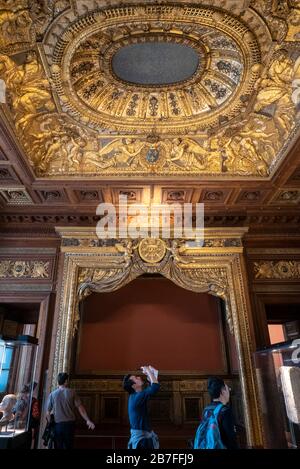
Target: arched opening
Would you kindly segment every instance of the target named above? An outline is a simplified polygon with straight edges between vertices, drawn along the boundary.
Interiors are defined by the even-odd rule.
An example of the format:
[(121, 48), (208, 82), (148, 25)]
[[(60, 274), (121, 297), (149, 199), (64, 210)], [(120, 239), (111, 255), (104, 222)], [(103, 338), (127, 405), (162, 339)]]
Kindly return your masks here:
[(206, 389), (208, 376), (221, 376), (232, 387), (232, 406), (241, 446), (245, 445), (246, 437), (235, 340), (226, 321), (225, 306), (222, 300), (207, 293), (197, 293), (180, 287), (168, 279), (158, 274), (145, 274), (112, 293), (92, 293), (81, 302), (81, 315), (77, 334), (73, 342), (72, 365), (72, 378), (85, 404), (97, 425), (97, 436), (89, 440), (84, 429), (77, 439), (77, 446), (88, 446), (125, 448), (129, 432), (127, 413), (127, 395), (121, 388), (122, 377), (127, 373), (135, 373), (141, 365), (152, 364), (160, 370), (161, 392), (150, 402), (150, 413), (153, 427), (159, 434), (162, 448), (188, 448), (188, 441), (193, 437), (204, 407), (210, 400)]
[[(106, 245), (100, 247), (94, 231), (86, 228), (77, 229), (75, 234), (63, 228), (57, 228), (62, 237), (63, 267), (61, 289), (61, 294), (57, 301), (55, 316), (56, 332), (51, 347), (52, 364), (49, 368), (49, 390), (55, 388), (57, 375), (62, 370), (71, 371), (74, 353), (74, 339), (77, 335), (81, 316), (77, 305), (94, 292), (109, 294), (122, 288), (145, 275), (160, 275), (187, 291), (198, 293), (207, 293), (224, 300), (226, 321), (237, 349), (240, 384), (239, 412), (244, 418), (248, 447), (262, 447), (263, 441), (260, 407), (256, 377), (253, 362), (253, 353), (255, 348), (247, 283), (245, 281), (245, 269), (241, 239), (245, 232), (245, 228), (230, 228), (220, 237), (219, 229), (205, 229), (205, 246), (201, 248), (187, 247), (182, 255), (172, 252), (168, 243), (160, 241), (156, 243), (164, 248), (165, 256), (157, 263), (153, 264), (140, 256), (141, 239), (138, 249), (132, 250), (129, 243), (124, 243), (121, 250), (114, 240)], [(73, 376), (72, 384), (86, 399), (85, 405), (98, 409), (104, 403), (96, 397), (94, 404), (90, 397), (90, 392), (98, 393), (107, 387), (107, 379), (79, 379)], [(180, 399), (178, 382), (169, 387), (174, 393), (174, 399)], [(114, 380), (114, 392), (122, 391), (121, 380)], [(197, 385), (195, 392), (198, 397), (200, 391), (206, 389), (206, 382)], [(188, 381), (185, 389), (190, 390)]]

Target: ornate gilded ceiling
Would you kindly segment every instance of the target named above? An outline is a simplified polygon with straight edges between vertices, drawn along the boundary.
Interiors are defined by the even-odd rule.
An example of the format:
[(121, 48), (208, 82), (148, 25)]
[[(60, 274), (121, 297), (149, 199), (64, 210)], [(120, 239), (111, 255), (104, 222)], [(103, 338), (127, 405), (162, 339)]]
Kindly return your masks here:
[[(259, 75), (260, 51), (256, 40), (249, 30), (233, 17), (209, 9), (180, 7), (167, 8), (146, 6), (135, 9), (121, 8), (84, 17), (71, 25), (56, 45), (53, 52), (51, 69), (55, 86), (64, 104), (65, 111), (93, 129), (103, 128), (137, 134), (146, 135), (152, 132), (154, 128), (159, 135), (167, 133), (177, 135), (189, 133), (195, 134), (218, 126), (220, 114), (224, 113), (228, 119), (236, 117), (248, 98)], [(151, 85), (151, 72), (148, 78), (149, 84), (144, 86), (138, 83), (134, 83), (119, 79), (113, 70), (112, 61), (115, 56), (130, 45), (148, 44), (148, 54), (139, 65), (145, 67), (145, 62), (151, 62), (151, 43), (179, 45), (192, 49), (199, 58), (199, 64), (195, 72), (189, 77), (176, 83), (165, 85), (154, 78)], [(177, 69), (182, 68), (181, 55), (178, 50)]]
[(300, 93), (300, 1), (246, 1), (167, 2), (107, 1), (0, 0), (0, 76), (6, 83), (6, 102), (2, 109), (37, 177), (70, 177), (87, 176), (124, 178), (129, 176), (175, 178), (268, 178), (273, 174), (297, 136)]

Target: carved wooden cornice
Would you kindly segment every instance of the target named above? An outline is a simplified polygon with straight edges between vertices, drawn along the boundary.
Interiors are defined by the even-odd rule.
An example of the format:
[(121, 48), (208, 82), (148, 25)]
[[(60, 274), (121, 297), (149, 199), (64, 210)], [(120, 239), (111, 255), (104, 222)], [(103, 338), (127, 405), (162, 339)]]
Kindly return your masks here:
[(295, 280), (299, 281), (300, 277), (300, 260), (283, 259), (281, 260), (272, 261), (270, 260), (265, 260), (257, 261), (253, 262), (253, 271), (255, 280), (261, 280), (265, 279), (270, 280), (275, 280), (279, 279), (283, 281), (290, 280)]
[[(24, 215), (19, 213), (9, 214), (2, 213), (0, 216), (0, 232), (4, 235), (17, 237), (23, 234), (28, 234), (32, 233), (35, 236), (55, 236), (55, 226), (59, 225), (62, 226), (76, 227), (85, 226), (95, 227), (99, 220), (99, 216), (88, 214), (55, 214), (39, 213)], [(264, 232), (269, 232), (273, 237), (285, 235), (286, 236), (296, 236), (299, 232), (300, 216), (297, 212), (288, 214), (286, 213), (267, 213), (263, 214), (262, 212), (249, 214), (235, 214), (230, 212), (228, 213), (205, 215), (204, 224), (205, 227), (217, 227), (222, 228), (240, 226), (248, 226), (252, 236), (263, 236)], [(76, 240), (73, 242), (79, 245), (80, 241)], [(98, 239), (97, 243), (100, 245)]]
[(37, 261), (13, 260), (0, 260), (0, 279), (11, 278), (25, 278), (42, 279), (49, 278), (50, 274), (49, 269), (49, 262)]

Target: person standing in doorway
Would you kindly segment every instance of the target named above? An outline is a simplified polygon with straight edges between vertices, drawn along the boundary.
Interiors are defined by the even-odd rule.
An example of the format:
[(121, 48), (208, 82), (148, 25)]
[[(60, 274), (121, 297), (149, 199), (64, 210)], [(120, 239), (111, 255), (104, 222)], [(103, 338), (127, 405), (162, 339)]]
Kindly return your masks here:
[(146, 375), (150, 385), (144, 389), (144, 382), (141, 376), (137, 376), (129, 374), (126, 375), (123, 380), (123, 388), (129, 393), (128, 406), (128, 412), (131, 431), (130, 429), (131, 436), (128, 445), (128, 449), (159, 449), (159, 443), (157, 435), (152, 431), (148, 414), (148, 400), (159, 391), (160, 386), (158, 382), (158, 371), (151, 366), (144, 366), (140, 368), (145, 375)]
[(38, 437), (40, 421), (40, 407), (38, 399), (35, 393), (38, 382), (34, 382), (33, 385), (33, 393), (32, 397), (30, 414), (29, 421), (29, 431), (31, 431), (32, 440), (31, 447), (31, 448), (36, 449), (37, 449), (38, 443)]
[(55, 449), (72, 449), (74, 443), (75, 421), (75, 409), (77, 409), (82, 417), (86, 422), (88, 428), (92, 430), (95, 428), (94, 424), (89, 418), (86, 411), (79, 398), (73, 389), (68, 388), (68, 381), (69, 377), (67, 373), (59, 373), (57, 378), (58, 384), (58, 388), (49, 394), (47, 408), (47, 418), (50, 419), (50, 415), (53, 415), (55, 423)]

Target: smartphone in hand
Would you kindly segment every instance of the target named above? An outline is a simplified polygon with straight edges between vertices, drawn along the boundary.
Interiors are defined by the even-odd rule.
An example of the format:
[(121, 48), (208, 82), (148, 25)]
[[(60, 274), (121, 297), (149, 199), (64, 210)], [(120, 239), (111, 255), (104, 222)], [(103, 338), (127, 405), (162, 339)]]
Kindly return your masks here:
[(154, 376), (157, 381), (158, 375), (158, 370), (153, 367), (149, 365), (149, 368), (151, 372)]

